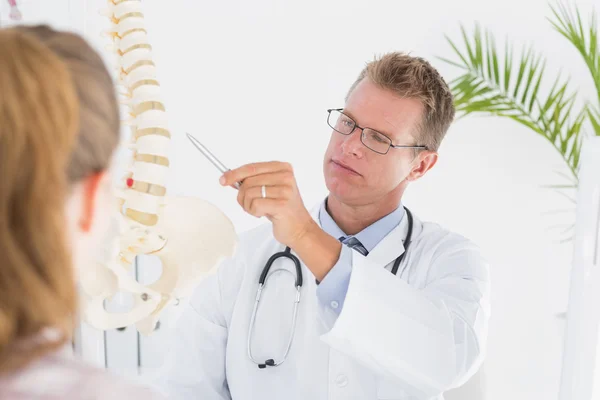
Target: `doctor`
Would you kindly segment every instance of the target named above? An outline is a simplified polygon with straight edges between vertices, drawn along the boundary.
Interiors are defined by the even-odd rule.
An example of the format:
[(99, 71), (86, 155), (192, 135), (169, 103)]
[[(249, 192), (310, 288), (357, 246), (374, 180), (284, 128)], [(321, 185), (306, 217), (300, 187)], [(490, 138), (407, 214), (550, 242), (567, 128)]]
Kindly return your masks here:
[[(455, 115), (450, 91), (439, 73), (425, 60), (400, 53), (390, 53), (368, 63), (348, 92), (344, 108), (327, 110), (326, 121), (333, 131), (322, 165), (329, 195), (309, 212), (304, 206), (290, 165), (281, 161), (246, 165), (225, 174), (220, 183), (226, 187), (243, 180), (238, 196), (239, 205), (256, 217), (264, 216), (271, 221), (242, 235), (236, 254), (221, 265), (216, 274), (205, 280), (198, 288), (180, 317), (173, 338), (166, 384), (168, 394), (175, 399), (291, 400), (360, 399), (443, 399), (443, 392), (461, 385), (476, 373), (484, 358), (489, 314), (489, 267), (476, 246), (468, 240), (433, 223), (423, 222), (400, 202), (408, 184), (422, 177), (436, 164), (438, 147)], [(255, 311), (259, 279), (270, 257), (288, 246), (298, 259), (298, 268), (288, 255), (273, 261)]]

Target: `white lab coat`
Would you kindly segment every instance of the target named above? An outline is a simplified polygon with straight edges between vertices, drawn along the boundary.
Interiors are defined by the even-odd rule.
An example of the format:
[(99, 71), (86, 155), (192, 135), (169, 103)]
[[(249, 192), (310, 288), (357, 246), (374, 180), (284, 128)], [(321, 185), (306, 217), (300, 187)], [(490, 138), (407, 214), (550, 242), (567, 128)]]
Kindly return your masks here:
[[(236, 254), (221, 265), (216, 273), (201, 284), (180, 316), (173, 338), (173, 348), (168, 351), (166, 380), (163, 384), (172, 399), (294, 400), (407, 399), (442, 399), (444, 391), (462, 384), (476, 372), (484, 357), (489, 316), (489, 266), (473, 243), (432, 223), (423, 223), (415, 215), (412, 242), (396, 276), (389, 272), (395, 259), (404, 252), (403, 242), (408, 228), (407, 217), (366, 256), (352, 250), (352, 273), (344, 306), (338, 318), (329, 305), (321, 305), (317, 299), (314, 275), (302, 264), (304, 279), (293, 345), (287, 360), (280, 366), (260, 369), (249, 359), (247, 351), (248, 328), (257, 290), (259, 276), (268, 258), (285, 247), (273, 238), (271, 224), (265, 224), (242, 235)], [(260, 303), (252, 344), (253, 355), (260, 361), (272, 358), (280, 360), (288, 342), (295, 292), (293, 275), (276, 271), (281, 268), (294, 272), (293, 262), (284, 259), (274, 264)], [(318, 223), (319, 206), (310, 212)]]

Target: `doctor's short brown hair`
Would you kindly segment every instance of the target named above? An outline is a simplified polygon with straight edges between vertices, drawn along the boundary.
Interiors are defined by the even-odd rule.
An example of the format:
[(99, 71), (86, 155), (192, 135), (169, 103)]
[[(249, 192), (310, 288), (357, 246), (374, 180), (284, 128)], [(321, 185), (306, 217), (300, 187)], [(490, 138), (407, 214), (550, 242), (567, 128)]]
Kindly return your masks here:
[(417, 126), (414, 135), (418, 145), (426, 145), (428, 150), (437, 151), (455, 116), (455, 109), (451, 92), (445, 81), (435, 68), (425, 59), (408, 55), (400, 52), (392, 52), (376, 58), (366, 65), (350, 88), (347, 95), (346, 100), (358, 84), (365, 78), (384, 89), (388, 90), (403, 98), (416, 98), (422, 103), (424, 110), (421, 123)]

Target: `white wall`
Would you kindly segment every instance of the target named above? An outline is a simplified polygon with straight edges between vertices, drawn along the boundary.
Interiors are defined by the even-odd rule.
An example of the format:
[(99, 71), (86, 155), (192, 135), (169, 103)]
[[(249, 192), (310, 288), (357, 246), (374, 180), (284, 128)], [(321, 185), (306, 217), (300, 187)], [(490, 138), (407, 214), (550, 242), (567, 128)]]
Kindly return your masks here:
[[(590, 93), (590, 82), (577, 53), (545, 21), (550, 12), (545, 0), (508, 0), (497, 2), (476, 0), (434, 1), (364, 0), (287, 2), (270, 0), (212, 2), (193, 0), (143, 0), (150, 34), (174, 137), (171, 174), (168, 188), (171, 194), (200, 196), (219, 205), (234, 222), (240, 232), (263, 222), (244, 214), (235, 201), (235, 191), (218, 186), (218, 172), (190, 146), (184, 135), (185, 130), (196, 135), (231, 168), (252, 161), (285, 160), (293, 163), (306, 206), (319, 202), (326, 193), (320, 165), (330, 132), (325, 122), (326, 108), (343, 106), (344, 93), (366, 61), (376, 54), (392, 50), (404, 50), (430, 59), (449, 80), (457, 72), (434, 58), (452, 55), (443, 34), (458, 38), (458, 24), (478, 22), (494, 31), (499, 39), (508, 35), (519, 43), (531, 43), (547, 55), (549, 73), (562, 68), (583, 93)], [(454, 123), (441, 149), (440, 161), (427, 177), (409, 189), (404, 203), (423, 219), (436, 221), (473, 239), (483, 248), (492, 265), (493, 281), (492, 321), (485, 372), (489, 392), (493, 399), (556, 399), (560, 375), (562, 325), (555, 315), (566, 310), (572, 245), (559, 243), (560, 231), (549, 226), (574, 222), (574, 213), (543, 215), (546, 211), (574, 208), (567, 199), (539, 186), (563, 182), (553, 170), (567, 171), (557, 153), (541, 138), (517, 124), (499, 119), (471, 117)], [(86, 21), (71, 21), (97, 43), (101, 43), (93, 30), (103, 25), (94, 8), (102, 1), (62, 0), (42, 15), (61, 24), (60, 6), (80, 7), (85, 2)], [(30, 1), (32, 15), (45, 2)], [(577, 2), (588, 11), (593, 0), (582, 0)]]

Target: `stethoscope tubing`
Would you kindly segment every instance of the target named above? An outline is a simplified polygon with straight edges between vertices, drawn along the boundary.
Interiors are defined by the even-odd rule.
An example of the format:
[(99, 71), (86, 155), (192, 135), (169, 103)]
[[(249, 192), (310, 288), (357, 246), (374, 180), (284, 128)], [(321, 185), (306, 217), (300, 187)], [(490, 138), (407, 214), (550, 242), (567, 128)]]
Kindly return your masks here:
[[(291, 249), (286, 246), (285, 250), (272, 255), (267, 262), (260, 275), (257, 293), (254, 304), (250, 322), (247, 343), (247, 348), (248, 356), (252, 362), (258, 365), (262, 370), (268, 366), (279, 366), (287, 359), (295, 334), (298, 310), (301, 297), (301, 290), (303, 282), (303, 277), (301, 263), (297, 256), (291, 253)], [(292, 319), (292, 330), (287, 343), (286, 349), (280, 362), (273, 359), (269, 359), (262, 363), (256, 360), (252, 354), (251, 345), (251, 339), (253, 334), (259, 305), (263, 290), (266, 286), (267, 281), (267, 277), (273, 263), (280, 258), (287, 258), (293, 261), (296, 271), (295, 282), (296, 294)], [(408, 219), (408, 228), (407, 235), (404, 242), (404, 252), (398, 257), (397, 257), (391, 270), (392, 274), (396, 275), (400, 264), (407, 252), (411, 242), (413, 226), (413, 218), (411, 212), (405, 207)], [(283, 269), (277, 271), (292, 272), (287, 270)]]

